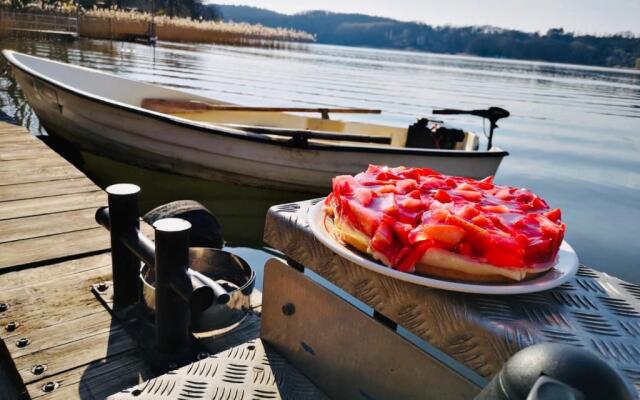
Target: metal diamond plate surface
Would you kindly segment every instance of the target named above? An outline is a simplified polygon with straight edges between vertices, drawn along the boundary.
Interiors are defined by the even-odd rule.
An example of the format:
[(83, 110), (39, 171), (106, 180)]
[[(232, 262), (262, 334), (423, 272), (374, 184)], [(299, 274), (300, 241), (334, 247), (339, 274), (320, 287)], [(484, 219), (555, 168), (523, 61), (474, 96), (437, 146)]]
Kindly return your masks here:
[(109, 400), (164, 400), (168, 399), (189, 400), (205, 399), (210, 400), (258, 400), (281, 399), (328, 399), (313, 384), (275, 351), (261, 340), (256, 339), (170, 372), (108, 397)]
[(590, 349), (616, 367), (631, 386), (640, 392), (640, 287), (582, 265), (572, 280), (555, 289), (538, 293), (510, 296), (473, 295), (432, 289), (392, 279), (360, 267), (337, 255), (316, 240), (307, 223), (308, 208), (316, 202), (312, 200), (272, 207), (267, 216), (264, 239), (267, 244), (281, 251), (294, 261), (312, 270), (392, 320), (485, 377), (494, 375), (509, 357), (520, 349), (539, 342), (561, 342)]

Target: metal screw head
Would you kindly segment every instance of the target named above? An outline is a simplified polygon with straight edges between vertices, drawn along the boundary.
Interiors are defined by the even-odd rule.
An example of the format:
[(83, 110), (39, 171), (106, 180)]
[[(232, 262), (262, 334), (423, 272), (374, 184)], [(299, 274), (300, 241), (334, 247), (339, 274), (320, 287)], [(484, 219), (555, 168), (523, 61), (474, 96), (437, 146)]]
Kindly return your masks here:
[(5, 312), (8, 308), (8, 304), (4, 303), (0, 303), (0, 312)]
[(35, 375), (39, 375), (43, 373), (46, 369), (46, 366), (41, 364), (37, 364), (32, 367), (31, 372)]
[(49, 381), (51, 382), (48, 382), (44, 385), (42, 387), (42, 391), (45, 392), (51, 392), (56, 389), (59, 385), (57, 382)]
[(97, 285), (97, 287), (98, 291), (103, 292), (107, 290), (108, 288), (108, 284), (106, 282), (102, 282)]
[(282, 311), (284, 315), (289, 316), (294, 314), (295, 312), (295, 305), (291, 303), (287, 303), (282, 306)]
[(29, 340), (30, 339), (22, 337), (24, 338), (20, 338), (16, 343), (16, 346), (20, 348), (26, 347), (29, 343)]
[(6, 331), (11, 332), (15, 331), (19, 325), (17, 322), (13, 321), (10, 321), (5, 327)]

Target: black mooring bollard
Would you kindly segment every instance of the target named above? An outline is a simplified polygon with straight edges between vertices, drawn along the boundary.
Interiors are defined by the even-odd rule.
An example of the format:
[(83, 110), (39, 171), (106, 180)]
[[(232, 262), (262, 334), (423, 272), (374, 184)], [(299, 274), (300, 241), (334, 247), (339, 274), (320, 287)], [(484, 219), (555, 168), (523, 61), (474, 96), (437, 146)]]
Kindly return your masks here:
[(120, 238), (129, 235), (135, 235), (139, 227), (139, 212), (138, 197), (140, 190), (138, 186), (131, 184), (116, 184), (109, 186), (106, 190), (108, 194), (108, 201), (111, 217), (111, 227), (110, 232), (112, 252), (113, 299), (114, 305), (127, 305), (136, 303), (139, 298), (139, 285), (138, 276), (140, 268), (140, 260), (127, 247)]
[(191, 279), (187, 273), (189, 258), (189, 232), (191, 227), (190, 223), (184, 220), (175, 218), (167, 218), (156, 221), (153, 225), (155, 229), (155, 261), (156, 280), (155, 287), (156, 309), (155, 319), (157, 348), (160, 353), (177, 353), (189, 348), (191, 340), (190, 329), (191, 312), (188, 306), (192, 290)]

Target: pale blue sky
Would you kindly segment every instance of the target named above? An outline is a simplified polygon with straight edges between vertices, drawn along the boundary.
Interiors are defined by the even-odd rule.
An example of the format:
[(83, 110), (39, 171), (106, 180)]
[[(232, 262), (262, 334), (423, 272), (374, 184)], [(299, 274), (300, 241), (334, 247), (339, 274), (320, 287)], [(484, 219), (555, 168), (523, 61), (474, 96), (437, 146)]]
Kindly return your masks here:
[(631, 31), (640, 35), (640, 0), (540, 0), (534, 1), (512, 0), (343, 0), (297, 0), (293, 1), (281, 0), (208, 0), (207, 2), (223, 4), (249, 5), (287, 13), (294, 13), (307, 10), (318, 9), (340, 12), (355, 12), (373, 15), (387, 16), (395, 19), (419, 21), (435, 25), (487, 25), (531, 31), (545, 31), (551, 27), (563, 27), (567, 30), (583, 33), (614, 33), (622, 31)]

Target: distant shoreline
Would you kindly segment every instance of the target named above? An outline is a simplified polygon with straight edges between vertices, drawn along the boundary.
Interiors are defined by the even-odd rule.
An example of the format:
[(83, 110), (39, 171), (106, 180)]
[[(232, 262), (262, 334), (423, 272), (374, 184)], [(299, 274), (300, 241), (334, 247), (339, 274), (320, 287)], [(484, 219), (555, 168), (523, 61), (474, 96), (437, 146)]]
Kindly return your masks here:
[(606, 36), (584, 35), (575, 35), (560, 28), (550, 30), (543, 34), (485, 26), (454, 27), (450, 26), (433, 26), (422, 23), (400, 21), (389, 18), (358, 14), (336, 13), (324, 11), (312, 11), (290, 15), (255, 7), (227, 5), (213, 5), (221, 12), (223, 19), (271, 26), (277, 26), (309, 32), (317, 37), (316, 43), (360, 47), (417, 51), (438, 54), (466, 54), (482, 57), (608, 67), (613, 68), (640, 69), (640, 37), (628, 34), (618, 34)]

